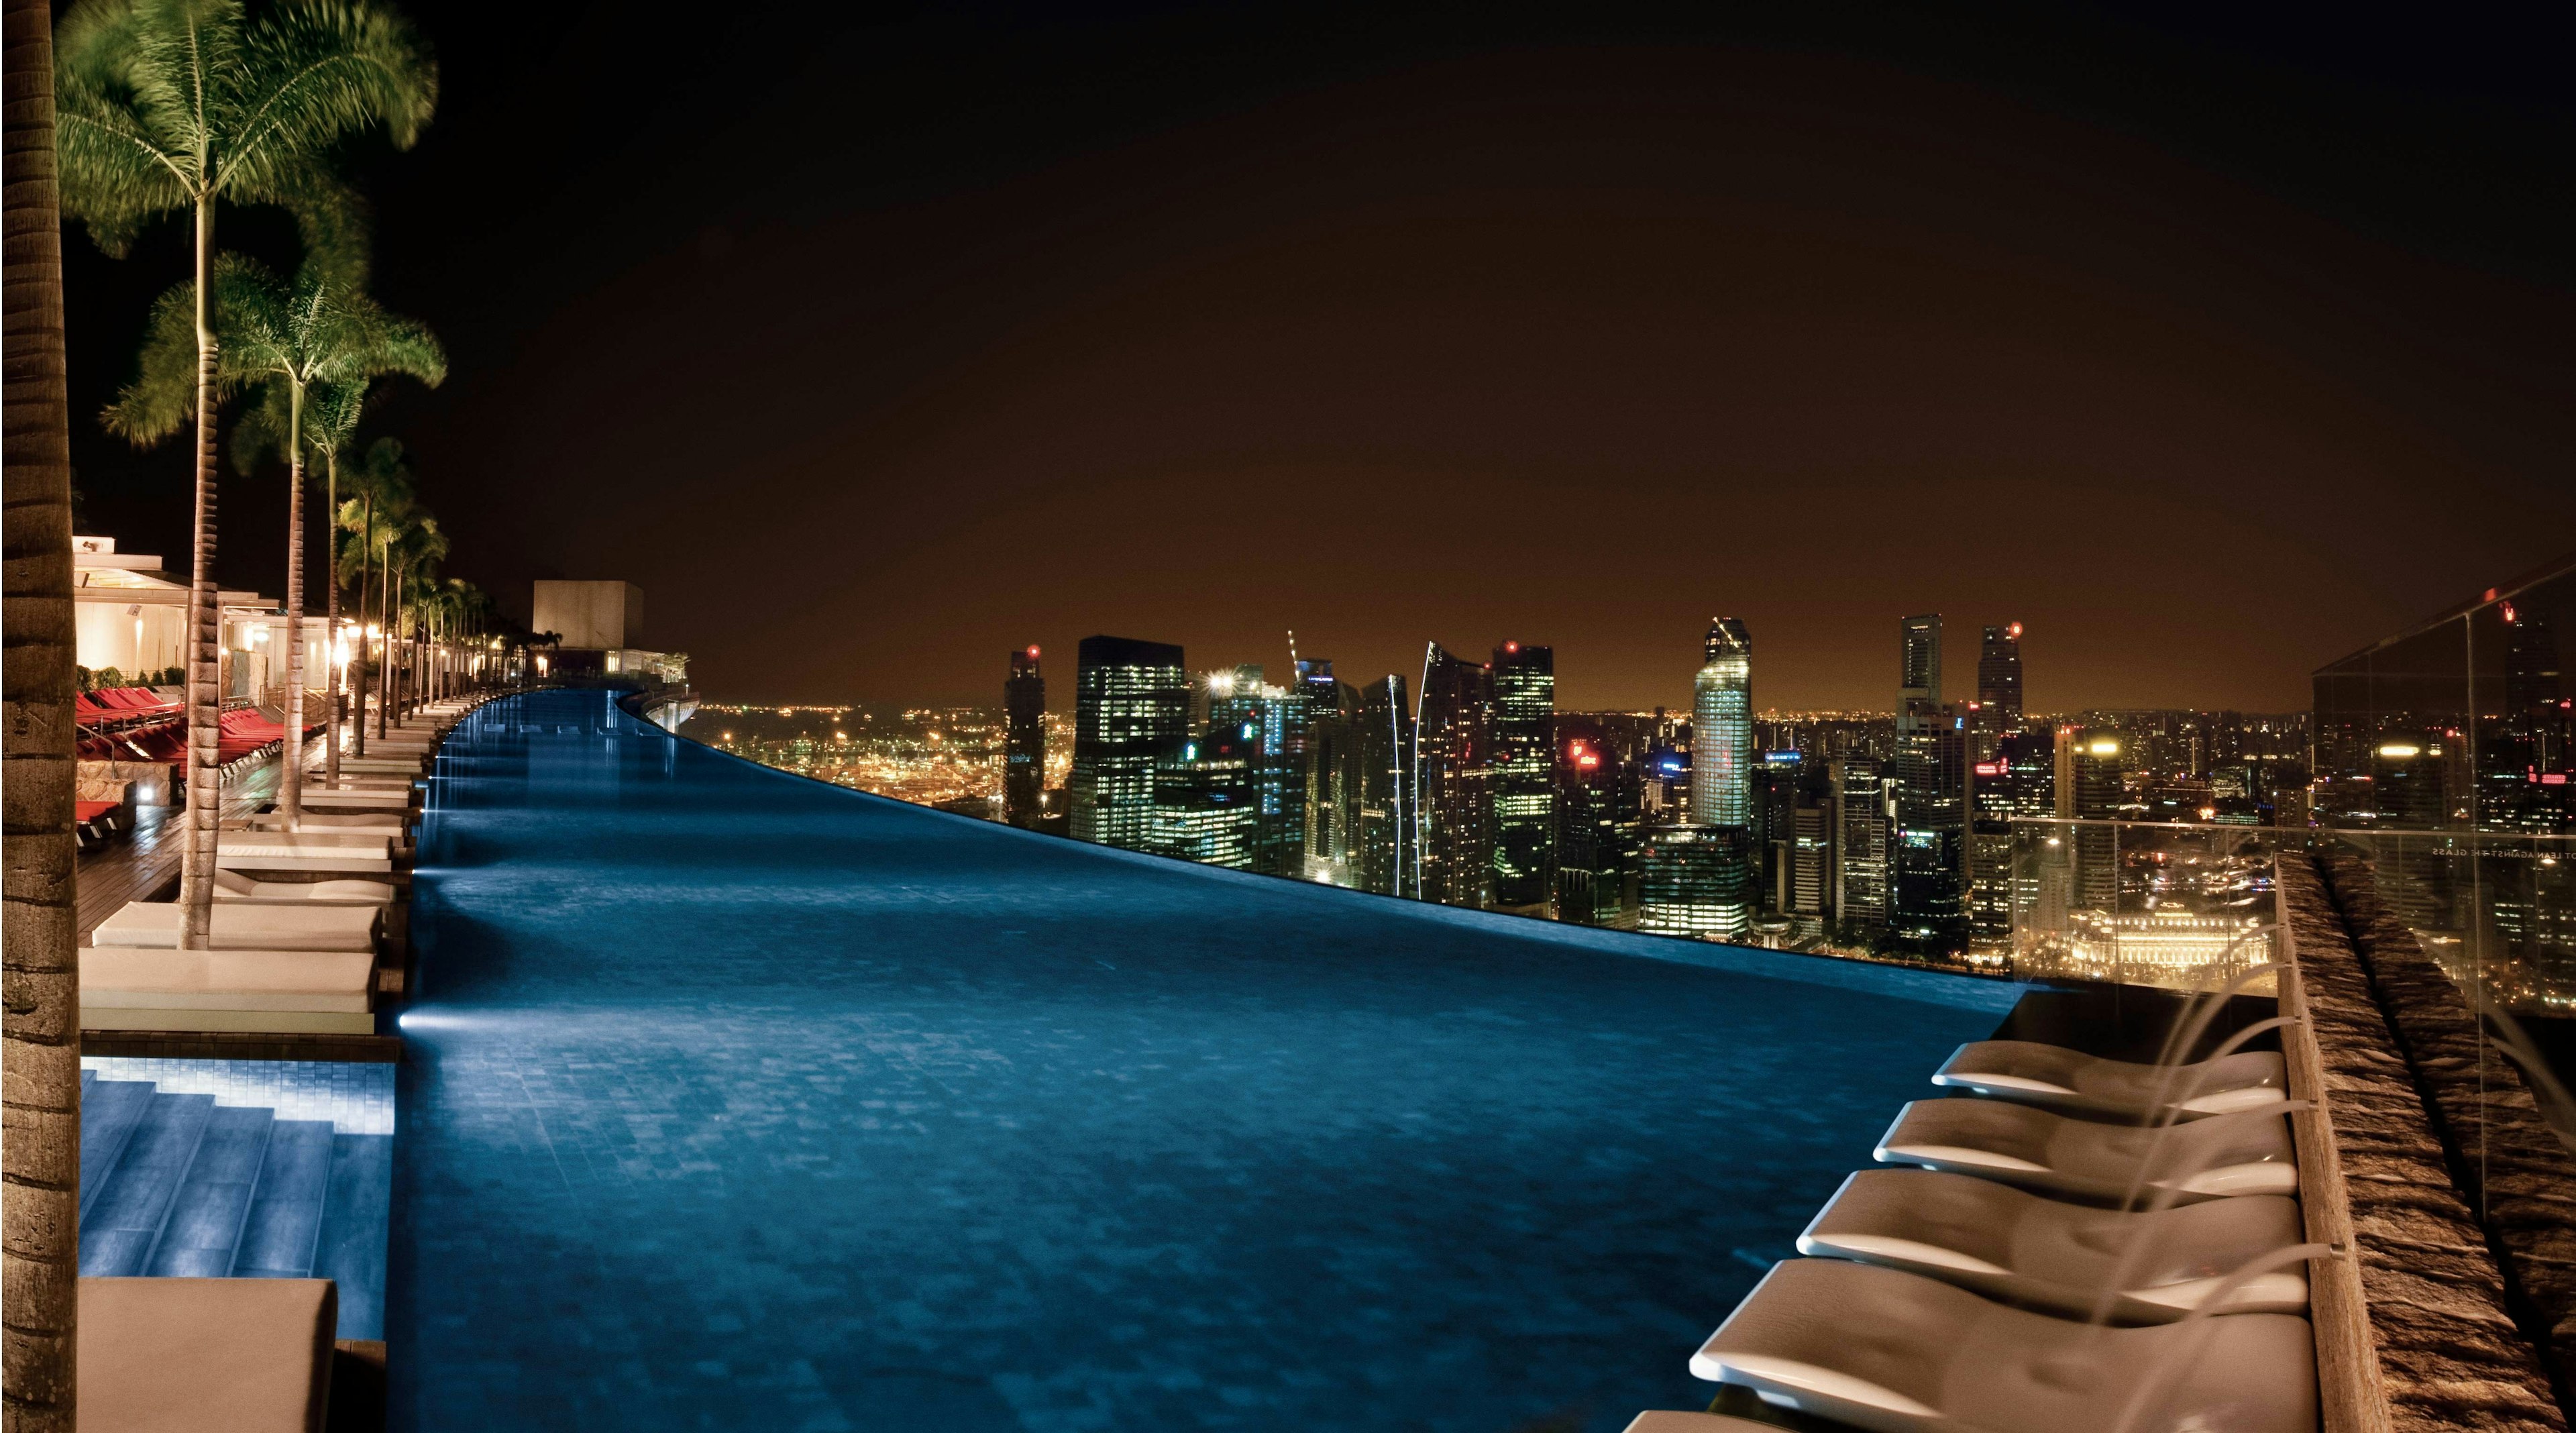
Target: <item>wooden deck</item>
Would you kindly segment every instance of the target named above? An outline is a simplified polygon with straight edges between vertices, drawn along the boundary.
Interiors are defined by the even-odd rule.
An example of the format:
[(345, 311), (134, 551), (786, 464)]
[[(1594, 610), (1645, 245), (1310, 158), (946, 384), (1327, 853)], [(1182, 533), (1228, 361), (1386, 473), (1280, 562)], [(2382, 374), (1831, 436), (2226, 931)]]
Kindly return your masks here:
[[(182, 852), (183, 810), (177, 806), (140, 808), (136, 830), (125, 840), (79, 857), (76, 874), (78, 940), (85, 945), (96, 926), (134, 900), (169, 899), (176, 889)], [(274, 753), (246, 766), (223, 783), (222, 820), (244, 819), (274, 799), (281, 773), (279, 758)]]

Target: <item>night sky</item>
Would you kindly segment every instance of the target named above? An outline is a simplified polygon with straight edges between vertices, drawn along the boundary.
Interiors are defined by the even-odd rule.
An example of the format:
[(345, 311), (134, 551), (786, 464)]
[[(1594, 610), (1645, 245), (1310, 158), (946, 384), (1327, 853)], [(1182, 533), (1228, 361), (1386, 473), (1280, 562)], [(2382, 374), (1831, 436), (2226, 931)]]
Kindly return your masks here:
[[(450, 382), (389, 401), (371, 427), (409, 442), (465, 575), (524, 613), (531, 577), (625, 577), (646, 587), (646, 645), (687, 651), (713, 700), (997, 701), (1008, 648), (1038, 641), (1066, 706), (1074, 640), (1096, 631), (1184, 643), (1195, 666), (1326, 654), (1353, 680), (1418, 668), (1425, 638), (1478, 654), (1506, 638), (1555, 644), (1564, 707), (1683, 705), (1711, 615), (1749, 621), (1758, 707), (1891, 706), (1900, 615), (1945, 613), (1953, 697), (1966, 693), (1979, 623), (2025, 621), (2031, 706), (2304, 706), (2312, 667), (2576, 545), (2576, 197), (2565, 37), (2475, 12), (2281, 15), (2249, 30), (2216, 6), (1924, 12), (1839, 5), (1665, 19), (1595, 7), (1304, 7), (952, 8), (916, 15), (736, 4), (649, 26), (634, 6), (414, 6), (444, 65), (442, 111), (414, 153), (353, 156), (379, 208), (378, 294), (450, 345)], [(89, 419), (125, 374), (150, 295), (186, 272), (176, 223), (123, 264), (68, 242), (76, 455), (89, 527), (184, 561), (186, 445), (135, 455)], [(227, 480), (224, 580), (282, 590), (283, 475)], [(223, 236), (290, 262), (275, 221), (244, 216)]]

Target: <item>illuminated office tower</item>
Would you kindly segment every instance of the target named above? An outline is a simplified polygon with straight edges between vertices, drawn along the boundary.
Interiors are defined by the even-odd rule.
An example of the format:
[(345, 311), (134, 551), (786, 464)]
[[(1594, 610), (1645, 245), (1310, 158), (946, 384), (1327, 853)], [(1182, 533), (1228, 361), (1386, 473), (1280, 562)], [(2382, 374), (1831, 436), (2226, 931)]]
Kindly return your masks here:
[(1554, 841), (1555, 710), (1552, 647), (1507, 642), (1494, 650), (1491, 675), (1494, 692), (1494, 792), (1493, 903), (1501, 909), (1543, 915), (1549, 902)]
[(1251, 869), (1262, 827), (1257, 777), (1261, 748), (1258, 720), (1213, 721), (1202, 735), (1185, 743), (1177, 758), (1158, 763), (1154, 773), (1154, 802), (1148, 848), (1156, 854), (1234, 869)]
[(1624, 756), (1595, 722), (1578, 722), (1561, 729), (1556, 763), (1554, 905), (1557, 918), (1568, 923), (1634, 930), (1638, 917), (1642, 819), (1639, 763)]
[(1252, 773), (1259, 815), (1249, 868), (1264, 874), (1291, 877), (1303, 875), (1306, 741), (1303, 692), (1267, 684), (1265, 669), (1259, 664), (1243, 664), (1208, 675), (1210, 726), (1255, 726), (1260, 749), (1252, 756)]
[(1795, 869), (1790, 891), (1789, 913), (1821, 921), (1831, 910), (1833, 898), (1831, 889), (1838, 827), (1837, 807), (1829, 791), (1802, 790), (1795, 812), (1794, 852)]
[(1989, 715), (1988, 727), (1999, 735), (2020, 730), (2023, 723), (2023, 667), (2020, 646), (2023, 626), (2017, 622), (2001, 626), (1984, 626), (1977, 675), (1977, 701), (1981, 710)]
[(1414, 742), (1416, 803), (1420, 827), (1418, 864), (1421, 899), (1473, 908), (1493, 905), (1494, 849), (1494, 681), (1490, 667), (1463, 661), (1433, 643), (1427, 645)]
[(1833, 912), (1835, 925), (1859, 933), (1883, 928), (1888, 918), (1887, 849), (1890, 823), (1882, 765), (1866, 755), (1836, 758), (1831, 768), (1832, 791), (1838, 826)]
[(1774, 912), (1793, 911), (1796, 864), (1796, 813), (1804, 780), (1803, 754), (1792, 749), (1761, 752), (1753, 773), (1754, 819), (1751, 829), (1758, 905)]
[(1890, 927), (1908, 943), (1927, 953), (1953, 953), (1966, 947), (1968, 733), (1964, 716), (1936, 711), (1919, 717), (1913, 730), (1900, 734), (1891, 782), (1895, 820), (1890, 843)]
[(1344, 887), (1357, 885), (1361, 795), (1364, 784), (1359, 725), (1359, 693), (1334, 678), (1330, 659), (1299, 660), (1297, 686), (1304, 736), (1302, 780), (1304, 784), (1303, 876)]
[(1155, 801), (1155, 765), (1179, 758), (1189, 739), (1191, 697), (1180, 646), (1108, 636), (1083, 638), (1078, 648), (1075, 741), (1069, 788), (1072, 835), (1079, 840), (1144, 850), (1152, 837)]
[[(2069, 730), (2060, 737), (2059, 805), (2064, 814), (2085, 822), (2115, 821), (2125, 797), (2123, 742), (2116, 735)], [(2077, 908), (2112, 914), (2119, 909), (2118, 828), (2107, 824), (2085, 824), (2074, 827), (2075, 872), (2073, 886)]]
[(1938, 613), (1900, 619), (1900, 686), (1896, 728), (1900, 734), (1927, 728), (1937, 718), (1942, 699), (1942, 620)]
[(1403, 676), (1391, 674), (1367, 686), (1360, 695), (1356, 732), (1360, 769), (1358, 824), (1355, 855), (1361, 889), (1384, 894), (1418, 898), (1421, 890), (1413, 717)]
[(1750, 638), (1744, 623), (1732, 617), (1715, 620), (1704, 641), (1704, 662), (1695, 679), (1691, 740), (1690, 822), (1695, 825), (1752, 828), (1757, 821), (1753, 798), (1755, 755), (1750, 687)]
[(1647, 932), (1723, 941), (1740, 941), (1749, 929), (1752, 914), (1754, 870), (1747, 829), (1739, 826), (1710, 827), (1693, 824), (1650, 828), (1645, 834), (1641, 859), (1639, 929)]
[(1010, 653), (1010, 673), (1005, 685), (1005, 711), (1004, 820), (1015, 827), (1035, 826), (1041, 813), (1045, 774), (1045, 686), (1040, 666), (1040, 647), (1032, 645)]

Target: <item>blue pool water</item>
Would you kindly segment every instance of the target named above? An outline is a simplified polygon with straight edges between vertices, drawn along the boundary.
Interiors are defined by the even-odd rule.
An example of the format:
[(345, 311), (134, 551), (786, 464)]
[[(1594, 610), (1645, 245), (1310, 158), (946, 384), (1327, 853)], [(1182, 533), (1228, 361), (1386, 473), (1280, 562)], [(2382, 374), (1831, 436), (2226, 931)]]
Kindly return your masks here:
[(2011, 991), (1973, 982), (1460, 913), (1076, 846), (776, 774), (665, 736), (589, 693), (545, 693), (488, 706), (449, 742), (424, 835), (417, 910), (422, 996), (407, 1012), (387, 1308), (395, 1427), (428, 1429), (1411, 1430), (1619, 1429), (1638, 1408), (1704, 1405), (1685, 1359), (1796, 1233), (1953, 1044), (1990, 1031)]

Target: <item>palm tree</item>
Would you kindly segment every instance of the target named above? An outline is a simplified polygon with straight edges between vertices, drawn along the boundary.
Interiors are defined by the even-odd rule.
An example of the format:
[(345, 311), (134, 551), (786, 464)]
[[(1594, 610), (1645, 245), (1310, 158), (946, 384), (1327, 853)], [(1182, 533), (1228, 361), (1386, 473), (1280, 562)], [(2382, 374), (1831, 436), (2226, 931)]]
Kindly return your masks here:
[(188, 689), (190, 754), (182, 870), (183, 949), (206, 946), (220, 791), (217, 757), (221, 627), (215, 576), (218, 345), (211, 308), (217, 201), (274, 205), (294, 214), (310, 252), (335, 264), (353, 281), (364, 272), (356, 199), (327, 166), (342, 139), (381, 124), (397, 147), (408, 148), (434, 109), (438, 77), (426, 47), (397, 13), (370, 0), (289, 0), (252, 21), (241, 0), (80, 0), (57, 28), (54, 70), (65, 207), (109, 254), (123, 255), (147, 225), (168, 214), (187, 213), (193, 224), (196, 448)]
[[(309, 450), (323, 462), (326, 481), (326, 532), (337, 531), (340, 460), (347, 454), (368, 396), (369, 383), (359, 381), (317, 384), (303, 416), (302, 435)], [(325, 665), (330, 714), (325, 726), (326, 780), (336, 784), (340, 778), (341, 723), (346, 714), (344, 684), (346, 663), (337, 659), (342, 645), (340, 609), (341, 588), (335, 543), (326, 541), (327, 640)], [(236, 430), (236, 467), (248, 475), (263, 452), (283, 442), (289, 416), (280, 411), (282, 395), (276, 385), (269, 385), (264, 405), (249, 412)]]
[(72, 592), (71, 497), (49, 10), (45, 0), (10, 0), (5, 13), (5, 139), (0, 139), (6, 222), (0, 250), (0, 309), (5, 309), (6, 402), (0, 414), (1, 566), (7, 575), (0, 605), (0, 677), (13, 711), (0, 736), (0, 766), (9, 795), (0, 940), (5, 943), (5, 1024), (7, 1138), (0, 1145), (8, 1193), (0, 1205), (0, 1283), (6, 1283), (9, 1327), (0, 1361), (0, 1391), (11, 1430), (72, 1430), (76, 1414), (77, 1209), (80, 1119), (74, 812), (75, 629)]
[[(353, 496), (337, 509), (336, 524), (351, 537), (334, 571), (337, 581), (351, 583), (359, 600), (356, 693), (353, 717), (357, 756), (365, 755), (368, 641), (365, 635), (367, 601), (372, 575), (381, 568), (383, 545), (379, 534), (409, 511), (414, 502), (402, 445), (393, 438), (379, 438), (352, 474)], [(383, 704), (381, 668), (376, 683), (379, 705)], [(380, 512), (388, 525), (380, 529)]]
[(384, 735), (389, 710), (397, 714), (390, 718), (395, 726), (401, 725), (398, 713), (403, 701), (416, 699), (417, 693), (406, 691), (402, 662), (395, 643), (398, 635), (407, 645), (414, 620), (405, 615), (432, 581), (431, 571), (447, 554), (449, 545), (434, 516), (417, 506), (401, 527), (388, 533), (384, 555), (387, 577), (387, 605), (394, 622), (386, 628), (388, 665), (392, 670), (387, 689), (391, 701), (379, 700), (379, 736)]
[[(305, 418), (308, 396), (321, 383), (356, 384), (385, 373), (407, 373), (434, 387), (444, 376), (444, 355), (423, 326), (388, 315), (362, 293), (331, 282), (319, 266), (308, 264), (291, 287), (255, 261), (227, 254), (215, 266), (217, 332), (225, 339), (221, 372), (266, 385), (271, 401), (253, 411), (257, 431), (275, 428), (290, 471), (290, 522), (286, 603), (289, 632), (285, 713), (289, 752), (281, 776), (278, 807), (292, 830), (300, 819), (304, 693), (304, 536)], [(286, 412), (281, 429), (271, 413), (281, 405)], [(237, 460), (246, 449), (237, 432)]]

